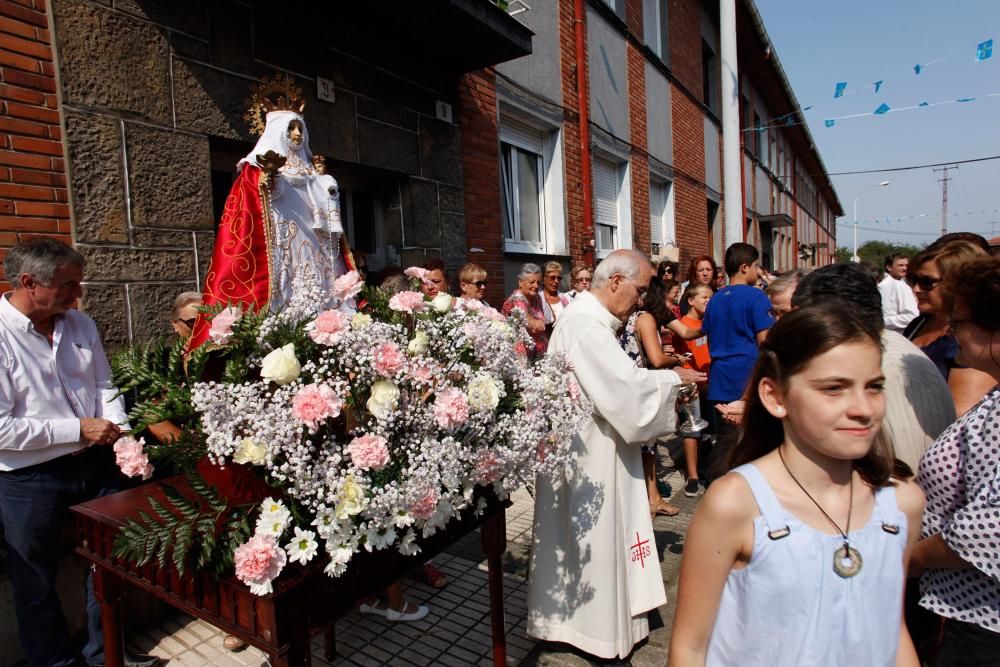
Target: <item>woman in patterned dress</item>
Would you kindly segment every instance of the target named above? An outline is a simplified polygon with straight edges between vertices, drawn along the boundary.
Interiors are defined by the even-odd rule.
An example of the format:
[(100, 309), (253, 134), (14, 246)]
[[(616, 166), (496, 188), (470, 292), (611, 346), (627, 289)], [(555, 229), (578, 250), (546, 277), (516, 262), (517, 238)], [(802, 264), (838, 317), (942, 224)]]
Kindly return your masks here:
[[(1000, 469), (1000, 386), (994, 386), (980, 401), (940, 436), (920, 460), (918, 482), (928, 498), (921, 536), (911, 559), (910, 576), (921, 576), (921, 606), (944, 618), (944, 632), (936, 664), (942, 667), (956, 665), (1000, 665)], [(996, 382), (1000, 382), (1000, 294), (1000, 260), (986, 256), (970, 259), (945, 275), (946, 287), (955, 299), (947, 324), (958, 343), (957, 363), (989, 374)]]

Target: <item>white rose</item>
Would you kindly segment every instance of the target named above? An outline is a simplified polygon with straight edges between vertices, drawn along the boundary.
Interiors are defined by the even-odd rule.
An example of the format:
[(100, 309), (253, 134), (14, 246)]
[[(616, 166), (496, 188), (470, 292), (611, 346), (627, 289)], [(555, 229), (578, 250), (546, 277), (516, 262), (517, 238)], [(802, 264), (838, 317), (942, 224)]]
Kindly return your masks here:
[(355, 330), (361, 330), (368, 326), (372, 321), (372, 317), (365, 313), (358, 312), (351, 318), (351, 327)]
[(244, 464), (263, 465), (266, 460), (266, 448), (262, 445), (249, 438), (244, 438), (240, 441), (240, 445), (233, 458), (234, 462), (238, 464)]
[(493, 320), (490, 324), (492, 328), (505, 334), (511, 333), (511, 327), (505, 322), (497, 320)]
[(415, 356), (423, 354), (427, 351), (429, 343), (429, 337), (422, 331), (418, 330), (415, 334), (413, 339), (408, 343), (407, 350), (411, 355)]
[(466, 394), (469, 405), (475, 410), (479, 411), (494, 410), (498, 405), (500, 398), (500, 392), (496, 383), (491, 377), (484, 375), (478, 375), (469, 382)]
[(385, 420), (397, 406), (400, 398), (400, 392), (397, 386), (393, 383), (387, 380), (381, 380), (376, 382), (372, 385), (370, 397), (366, 404), (366, 406), (370, 413), (380, 420)]
[(448, 293), (440, 293), (434, 297), (431, 302), (432, 306), (437, 313), (446, 313), (452, 308), (453, 298)]
[(295, 356), (294, 344), (290, 343), (282, 347), (274, 350), (263, 358), (261, 366), (261, 376), (265, 379), (272, 381), (279, 385), (289, 384), (299, 376), (301, 369), (300, 363)]

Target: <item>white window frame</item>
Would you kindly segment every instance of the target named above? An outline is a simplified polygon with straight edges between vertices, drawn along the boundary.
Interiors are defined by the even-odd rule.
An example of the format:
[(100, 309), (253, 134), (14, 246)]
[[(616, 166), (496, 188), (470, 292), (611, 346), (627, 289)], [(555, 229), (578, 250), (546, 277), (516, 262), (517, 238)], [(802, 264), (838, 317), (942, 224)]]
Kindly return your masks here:
[(666, 0), (643, 0), (643, 11), (644, 39), (647, 46), (664, 62), (668, 62), (668, 42), (669, 34), (664, 32), (664, 16), (667, 11)]
[[(675, 202), (674, 186), (671, 180), (654, 176), (650, 177), (650, 228), (651, 246), (666, 247), (678, 247), (676, 239)], [(654, 200), (653, 194), (656, 189), (666, 192), (662, 199), (662, 209), (658, 212), (654, 210), (653, 204)], [(658, 247), (651, 247), (652, 254), (656, 256)]]
[(624, 20), (624, 13), (625, 9), (624, 4), (624, 0), (603, 0), (604, 4), (608, 7), (617, 15)]
[[(594, 223), (595, 257), (602, 260), (614, 250), (624, 248), (632, 248), (630, 162), (608, 154), (595, 152), (593, 159)], [(613, 225), (601, 222), (598, 204), (598, 169), (606, 166), (610, 168), (615, 189), (613, 211), (616, 218)], [(612, 246), (607, 248), (599, 245), (598, 225), (611, 226), (613, 230)]]
[[(498, 134), (500, 149), (499, 153), (501, 177), (499, 185), (503, 198), (503, 143), (540, 156), (539, 181), (540, 243), (530, 242), (508, 236), (506, 219), (501, 221), (505, 252), (510, 253), (552, 255), (568, 255), (564, 190), (562, 137), (560, 128), (530, 115), (525, 111), (502, 104), (499, 108)], [(527, 141), (527, 135), (538, 132), (539, 142)], [(518, 201), (515, 194), (513, 201)]]

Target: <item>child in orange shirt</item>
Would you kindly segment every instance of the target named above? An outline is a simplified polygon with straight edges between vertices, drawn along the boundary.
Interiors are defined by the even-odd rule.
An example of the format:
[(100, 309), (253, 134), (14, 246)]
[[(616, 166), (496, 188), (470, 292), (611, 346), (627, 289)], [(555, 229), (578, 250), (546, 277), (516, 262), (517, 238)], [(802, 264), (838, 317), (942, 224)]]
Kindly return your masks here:
[[(700, 329), (705, 310), (714, 291), (708, 286), (700, 284), (691, 284), (684, 293), (683, 300), (688, 306), (688, 312), (679, 320), (686, 326), (692, 329)], [(694, 340), (683, 340), (678, 336), (674, 338), (677, 355), (689, 355), (683, 367), (707, 373), (711, 361), (707, 339), (704, 335)], [(699, 476), (697, 468), (699, 437), (683, 437), (683, 443), (688, 479), (684, 492), (687, 497), (697, 497), (699, 490)], [(700, 404), (705, 397), (706, 383), (699, 383), (699, 402), (690, 404), (691, 410), (698, 417)]]

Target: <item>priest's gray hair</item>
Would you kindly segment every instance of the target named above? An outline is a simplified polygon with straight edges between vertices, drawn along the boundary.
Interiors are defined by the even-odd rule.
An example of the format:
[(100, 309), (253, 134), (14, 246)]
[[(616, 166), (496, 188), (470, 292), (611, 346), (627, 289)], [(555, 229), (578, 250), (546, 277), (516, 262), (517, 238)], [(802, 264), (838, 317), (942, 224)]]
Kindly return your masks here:
[(606, 258), (599, 263), (592, 276), (592, 289), (599, 288), (615, 274), (620, 274), (631, 280), (638, 280), (642, 271), (650, 265), (649, 259), (637, 251), (626, 249), (620, 249), (613, 252)]
[(30, 274), (43, 285), (49, 284), (58, 271), (65, 267), (72, 266), (84, 267), (85, 262), (84, 257), (74, 249), (52, 238), (42, 237), (22, 242), (10, 248), (4, 260), (4, 270), (8, 280), (16, 287), (21, 287), (20, 276), (25, 273)]
[(538, 265), (533, 263), (526, 263), (522, 265), (517, 277), (519, 281), (525, 279), (529, 275), (537, 274), (541, 275), (542, 271)]

